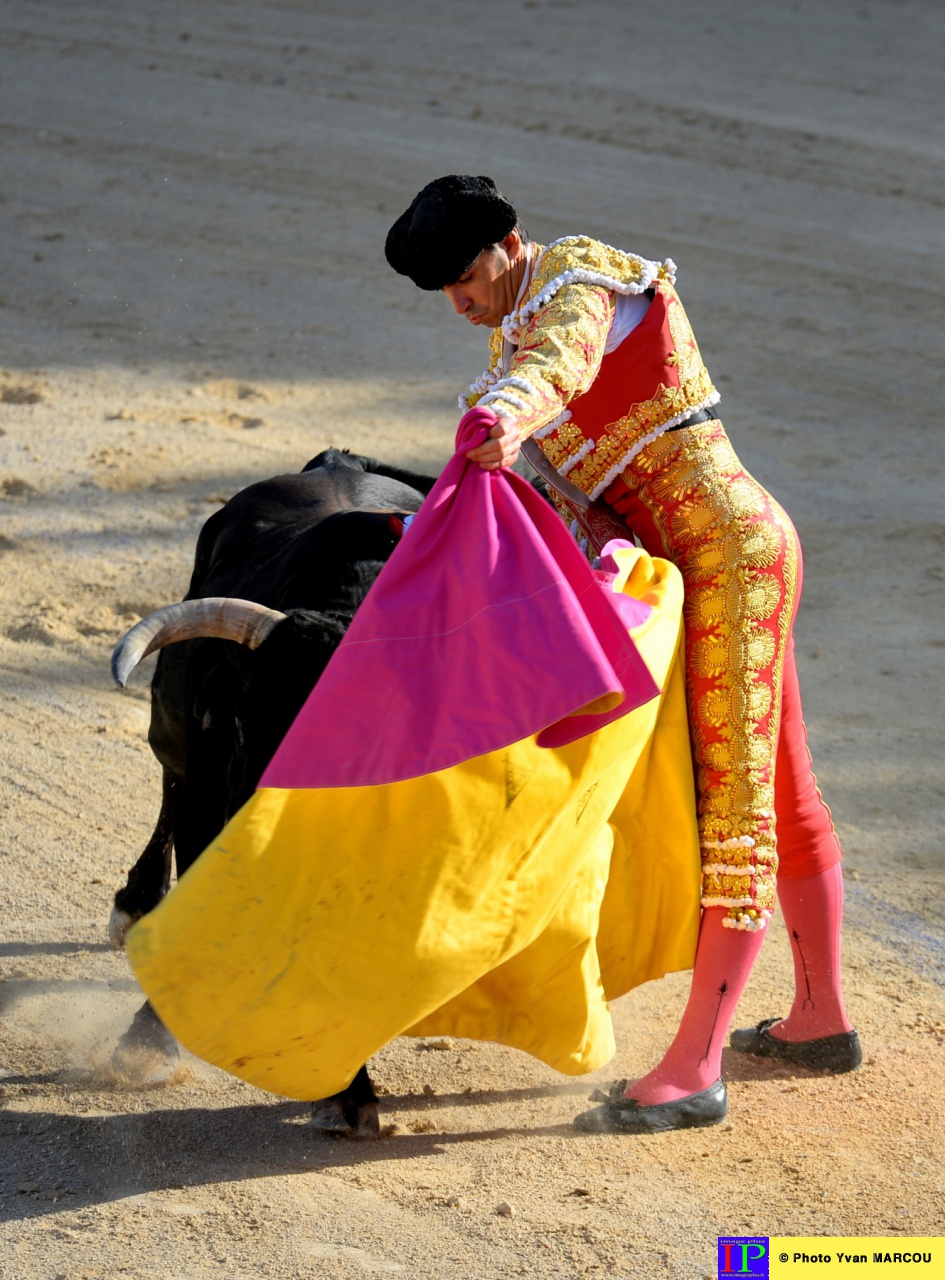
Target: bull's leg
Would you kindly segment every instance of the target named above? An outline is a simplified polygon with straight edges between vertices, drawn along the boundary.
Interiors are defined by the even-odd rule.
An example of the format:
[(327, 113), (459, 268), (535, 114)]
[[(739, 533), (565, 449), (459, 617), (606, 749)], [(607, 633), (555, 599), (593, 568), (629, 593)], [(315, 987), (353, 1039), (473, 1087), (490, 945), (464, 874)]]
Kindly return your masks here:
[[(116, 893), (109, 923), (109, 940), (115, 949), (122, 948), (127, 931), (133, 923), (154, 908), (169, 889), (172, 863), (174, 806), (179, 779), (165, 768), (163, 775), (162, 799), (160, 812), (150, 840), (128, 875), (125, 886)], [(176, 1041), (157, 1016), (149, 1002), (145, 1002), (137, 1012), (130, 1026), (121, 1037), (112, 1055), (112, 1063), (117, 1069), (128, 1072), (138, 1072), (142, 1055), (161, 1060), (161, 1071), (173, 1070), (179, 1059), (179, 1049)]]
[(318, 1131), (348, 1137), (370, 1138), (379, 1136), (380, 1130), (378, 1111), (378, 1100), (366, 1066), (362, 1066), (347, 1088), (337, 1094), (311, 1103), (311, 1123)]
[(179, 1059), (179, 1048), (175, 1039), (161, 1021), (147, 1000), (138, 1010), (130, 1026), (120, 1039), (112, 1055), (112, 1063), (117, 1069), (129, 1072), (137, 1071), (142, 1055), (160, 1058), (162, 1070), (169, 1070), (176, 1066)]
[(108, 927), (110, 945), (117, 950), (123, 946), (126, 933), (133, 923), (155, 907), (169, 889), (173, 840), (172, 827), (177, 777), (165, 769), (163, 773), (162, 801), (159, 815), (152, 835), (144, 850), (128, 874), (125, 886), (116, 893)]

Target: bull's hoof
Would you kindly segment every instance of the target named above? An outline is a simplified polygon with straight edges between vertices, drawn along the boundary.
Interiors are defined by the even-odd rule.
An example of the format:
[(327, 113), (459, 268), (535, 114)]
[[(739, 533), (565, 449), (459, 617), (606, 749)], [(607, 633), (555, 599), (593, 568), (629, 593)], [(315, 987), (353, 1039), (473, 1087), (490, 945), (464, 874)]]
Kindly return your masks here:
[(379, 1119), (378, 1106), (376, 1102), (362, 1104), (358, 1109), (354, 1137), (372, 1139), (381, 1136), (381, 1131)]
[(162, 1079), (171, 1074), (179, 1065), (180, 1051), (177, 1042), (147, 1003), (137, 1011), (129, 1028), (121, 1037), (112, 1054), (111, 1061), (114, 1068), (123, 1074), (137, 1077), (145, 1076), (149, 1079)]
[(337, 1095), (311, 1103), (311, 1124), (318, 1132), (338, 1136), (357, 1139), (372, 1139), (381, 1135), (377, 1102), (368, 1102), (355, 1106), (346, 1102), (343, 1096)]
[(141, 915), (133, 916), (127, 912), (113, 906), (108, 923), (108, 938), (110, 947), (118, 952), (124, 948), (127, 932)]
[(318, 1131), (323, 1133), (349, 1137), (354, 1135), (354, 1127), (347, 1117), (345, 1107), (342, 1100), (336, 1097), (332, 1097), (313, 1102), (311, 1106), (311, 1124)]

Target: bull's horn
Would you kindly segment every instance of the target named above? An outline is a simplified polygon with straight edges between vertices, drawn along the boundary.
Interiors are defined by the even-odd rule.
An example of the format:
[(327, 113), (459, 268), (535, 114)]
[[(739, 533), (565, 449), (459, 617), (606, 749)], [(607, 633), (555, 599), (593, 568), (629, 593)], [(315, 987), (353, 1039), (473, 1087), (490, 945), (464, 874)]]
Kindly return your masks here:
[(137, 664), (154, 651), (174, 642), (201, 637), (214, 637), (234, 640), (256, 650), (284, 618), (285, 614), (248, 600), (224, 597), (209, 597), (165, 606), (144, 618), (128, 631), (117, 644), (112, 655), (111, 668), (114, 679), (120, 687), (125, 687), (128, 676)]

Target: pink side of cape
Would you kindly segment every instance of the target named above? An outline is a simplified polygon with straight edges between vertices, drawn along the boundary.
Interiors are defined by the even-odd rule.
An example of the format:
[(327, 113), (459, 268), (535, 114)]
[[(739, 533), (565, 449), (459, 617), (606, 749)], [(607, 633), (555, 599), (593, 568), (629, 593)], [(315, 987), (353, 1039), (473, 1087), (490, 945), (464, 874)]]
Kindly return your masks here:
[[(607, 574), (599, 582), (553, 509), (521, 478), (508, 470), (486, 471), (463, 456), (483, 440), (496, 419), (490, 410), (474, 408), (459, 423), (455, 453), (364, 601), (350, 628), (263, 775), (260, 787), (313, 788), (380, 785), (439, 771), (538, 733), (540, 746), (560, 746), (620, 717), (660, 692), (626, 630), (646, 617), (647, 605), (610, 594)], [(611, 711), (593, 716), (574, 714), (609, 692), (623, 697)]]

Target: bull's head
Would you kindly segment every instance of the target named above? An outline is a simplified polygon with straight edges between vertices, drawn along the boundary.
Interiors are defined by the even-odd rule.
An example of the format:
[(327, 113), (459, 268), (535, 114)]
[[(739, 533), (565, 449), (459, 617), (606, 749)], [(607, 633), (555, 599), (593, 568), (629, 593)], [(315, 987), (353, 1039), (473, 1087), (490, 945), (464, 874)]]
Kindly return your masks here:
[(262, 772), (342, 638), (351, 619), (307, 609), (290, 609), (286, 614), (242, 599), (206, 598), (166, 606), (140, 622), (120, 640), (113, 654), (112, 669), (117, 683), (123, 687), (135, 666), (147, 655), (182, 641), (230, 640), (237, 644), (176, 655), (172, 666), (159, 667), (152, 688), (152, 718), (148, 739), (162, 763), (180, 773), (187, 791), (200, 799), (175, 837), (179, 863), (197, 853), (252, 793)]

